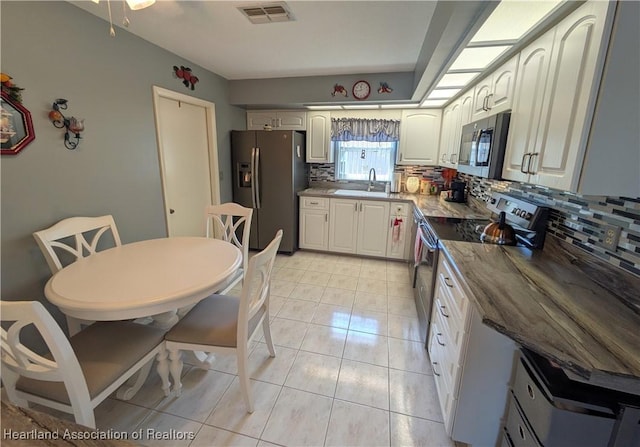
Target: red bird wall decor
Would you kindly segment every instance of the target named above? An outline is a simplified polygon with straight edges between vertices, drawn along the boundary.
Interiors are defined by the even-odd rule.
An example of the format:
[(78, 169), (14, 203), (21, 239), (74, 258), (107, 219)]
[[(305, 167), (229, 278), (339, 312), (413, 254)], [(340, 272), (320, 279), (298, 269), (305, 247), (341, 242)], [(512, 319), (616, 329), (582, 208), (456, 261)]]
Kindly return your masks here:
[(173, 65), (174, 74), (176, 77), (183, 80), (182, 83), (188, 88), (190, 87), (191, 90), (195, 90), (194, 89), (195, 84), (199, 81), (198, 77), (194, 76), (192, 72), (191, 68), (183, 66), (178, 67)]

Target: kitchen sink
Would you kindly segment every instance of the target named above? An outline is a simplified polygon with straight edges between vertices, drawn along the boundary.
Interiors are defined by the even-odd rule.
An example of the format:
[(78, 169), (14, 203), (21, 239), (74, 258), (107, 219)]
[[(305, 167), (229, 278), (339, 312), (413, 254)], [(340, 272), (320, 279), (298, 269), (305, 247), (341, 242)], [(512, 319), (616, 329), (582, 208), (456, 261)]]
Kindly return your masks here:
[(382, 197), (387, 198), (389, 193), (377, 191), (350, 190), (340, 189), (334, 192), (335, 195), (353, 196), (362, 197)]

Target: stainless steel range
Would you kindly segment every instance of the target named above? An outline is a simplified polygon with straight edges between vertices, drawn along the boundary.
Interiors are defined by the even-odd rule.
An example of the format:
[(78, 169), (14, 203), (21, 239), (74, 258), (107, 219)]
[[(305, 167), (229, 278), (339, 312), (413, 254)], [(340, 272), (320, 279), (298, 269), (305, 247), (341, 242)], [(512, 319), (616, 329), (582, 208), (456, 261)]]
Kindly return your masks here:
[[(442, 246), (442, 241), (460, 241), (478, 243), (484, 243), (481, 237), (485, 228), (493, 221), (489, 219), (471, 219), (444, 217), (427, 217), (418, 220), (415, 250), (415, 265), (413, 278), (414, 294), (419, 321), (422, 341), (426, 344), (432, 305), (439, 251)], [(542, 249), (544, 242), (549, 211), (548, 207), (540, 205), (525, 199), (513, 197), (502, 193), (493, 193), (487, 202), (487, 209), (492, 212), (492, 218), (497, 222), (497, 216), (504, 212), (504, 219), (506, 224), (512, 227), (515, 235), (514, 244), (524, 246), (533, 249)]]

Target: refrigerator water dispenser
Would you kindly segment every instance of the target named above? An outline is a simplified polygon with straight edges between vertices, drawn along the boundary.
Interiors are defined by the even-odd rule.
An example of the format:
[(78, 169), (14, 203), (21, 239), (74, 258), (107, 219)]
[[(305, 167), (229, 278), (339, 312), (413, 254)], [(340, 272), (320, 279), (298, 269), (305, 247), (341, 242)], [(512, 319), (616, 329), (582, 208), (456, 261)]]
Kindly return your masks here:
[(237, 170), (238, 176), (237, 176), (239, 183), (238, 187), (243, 188), (252, 188), (252, 182), (251, 167), (249, 163), (237, 163)]

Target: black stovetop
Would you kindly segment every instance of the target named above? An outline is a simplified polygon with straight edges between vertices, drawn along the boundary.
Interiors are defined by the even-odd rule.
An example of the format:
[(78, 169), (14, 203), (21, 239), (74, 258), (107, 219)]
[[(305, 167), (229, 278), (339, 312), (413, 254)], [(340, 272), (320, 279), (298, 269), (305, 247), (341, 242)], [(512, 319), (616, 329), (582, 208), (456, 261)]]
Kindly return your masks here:
[(470, 242), (481, 242), (480, 237), (486, 225), (492, 221), (488, 219), (470, 219), (446, 217), (426, 217), (427, 222), (440, 240), (448, 240)]

